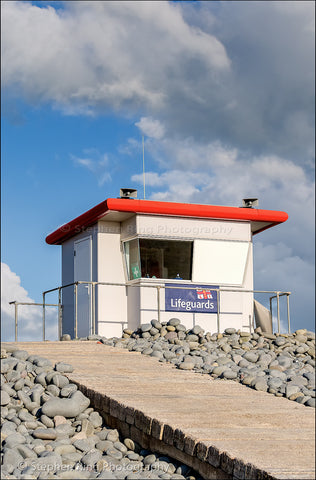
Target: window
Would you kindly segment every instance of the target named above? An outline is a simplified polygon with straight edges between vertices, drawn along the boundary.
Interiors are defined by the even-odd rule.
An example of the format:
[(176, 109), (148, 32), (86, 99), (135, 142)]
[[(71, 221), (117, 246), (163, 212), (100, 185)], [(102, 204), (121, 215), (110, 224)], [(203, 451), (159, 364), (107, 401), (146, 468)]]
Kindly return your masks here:
[(138, 239), (137, 239), (127, 242), (126, 241), (124, 245), (125, 247), (125, 253), (128, 272), (128, 277), (130, 280), (140, 278), (141, 276), (140, 261), (139, 254), (139, 250)]
[(198, 283), (206, 282), (218, 284), (238, 285), (242, 285), (248, 254), (249, 246), (249, 242), (238, 242), (211, 240), (194, 240), (194, 255), (192, 281)]
[(191, 281), (193, 241), (176, 241), (149, 239), (140, 238), (125, 243), (125, 251), (128, 274), (130, 280), (141, 277), (146, 278), (160, 278), (171, 279), (178, 278)]

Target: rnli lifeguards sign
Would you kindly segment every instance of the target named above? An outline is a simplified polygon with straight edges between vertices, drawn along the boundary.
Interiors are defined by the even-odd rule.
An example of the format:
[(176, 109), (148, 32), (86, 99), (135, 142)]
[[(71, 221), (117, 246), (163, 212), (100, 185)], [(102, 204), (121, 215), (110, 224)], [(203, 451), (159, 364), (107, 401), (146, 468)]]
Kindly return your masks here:
[[(165, 295), (165, 311), (191, 312), (200, 313), (217, 313), (217, 291), (212, 289), (219, 287), (215, 286), (211, 286), (186, 284), (181, 284), (181, 287), (191, 287), (189, 288), (175, 288), (175, 283), (171, 284), (166, 284)], [(174, 288), (167, 288), (172, 287)]]

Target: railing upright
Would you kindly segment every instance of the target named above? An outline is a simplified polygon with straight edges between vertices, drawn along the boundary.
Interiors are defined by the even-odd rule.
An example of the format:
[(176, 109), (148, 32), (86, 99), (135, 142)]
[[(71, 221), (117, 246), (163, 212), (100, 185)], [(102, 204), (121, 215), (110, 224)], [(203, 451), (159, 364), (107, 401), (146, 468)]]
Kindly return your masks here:
[(96, 282), (92, 283), (92, 334), (95, 334), (96, 332), (95, 312), (95, 283)]
[(286, 295), (287, 299), (287, 312), (288, 328), (288, 333), (291, 333), (290, 322), (290, 314), (289, 299), (289, 294)]
[(158, 286), (157, 287), (157, 308), (158, 322), (160, 322), (160, 316), (161, 318), (160, 312), (161, 314), (160, 305), (160, 288), (162, 287)]
[(77, 310), (78, 305), (77, 303), (78, 283), (75, 283), (75, 330), (75, 338), (77, 338), (78, 330), (77, 332), (78, 322), (78, 308)]
[(58, 292), (58, 339), (60, 340), (62, 336), (62, 300), (61, 287), (59, 287)]
[(220, 332), (220, 293), (219, 289), (216, 290), (217, 298), (217, 331)]
[(18, 305), (16, 301), (15, 303), (15, 342), (17, 342), (18, 334)]
[(46, 324), (45, 311), (45, 291), (42, 296), (43, 296), (43, 341), (45, 341), (45, 331), (46, 327), (45, 322)]

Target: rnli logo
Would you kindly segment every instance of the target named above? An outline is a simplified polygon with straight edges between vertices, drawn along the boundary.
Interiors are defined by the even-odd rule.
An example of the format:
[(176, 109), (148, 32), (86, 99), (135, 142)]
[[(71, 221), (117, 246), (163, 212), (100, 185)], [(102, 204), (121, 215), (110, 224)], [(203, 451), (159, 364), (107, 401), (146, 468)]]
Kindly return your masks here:
[(197, 290), (197, 298), (200, 299), (213, 299), (213, 298), (212, 294), (210, 290), (206, 290), (202, 289), (204, 290)]

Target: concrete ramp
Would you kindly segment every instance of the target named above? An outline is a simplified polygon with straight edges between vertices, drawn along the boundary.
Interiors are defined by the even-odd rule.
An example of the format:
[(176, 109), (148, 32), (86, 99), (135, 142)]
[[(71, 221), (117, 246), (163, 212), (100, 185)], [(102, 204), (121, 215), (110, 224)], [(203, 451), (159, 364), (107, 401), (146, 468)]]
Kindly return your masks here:
[(233, 381), (213, 379), (209, 376), (175, 369), (173, 365), (160, 363), (156, 359), (136, 353), (91, 342), (55, 342), (35, 343), (16, 343), (17, 348), (26, 350), (31, 354), (38, 354), (56, 362), (62, 360), (72, 364), (76, 370), (69, 376), (91, 400), (94, 407), (100, 411), (111, 426), (119, 428), (123, 435), (133, 438), (145, 447), (164, 453), (193, 467), (206, 479), (301, 479), (315, 479), (315, 445), (314, 430), (315, 410), (292, 401), (254, 390)]

